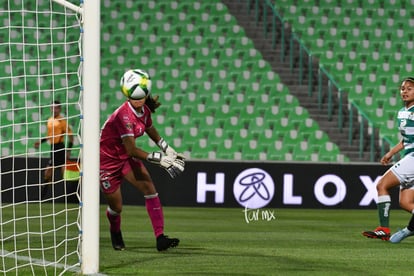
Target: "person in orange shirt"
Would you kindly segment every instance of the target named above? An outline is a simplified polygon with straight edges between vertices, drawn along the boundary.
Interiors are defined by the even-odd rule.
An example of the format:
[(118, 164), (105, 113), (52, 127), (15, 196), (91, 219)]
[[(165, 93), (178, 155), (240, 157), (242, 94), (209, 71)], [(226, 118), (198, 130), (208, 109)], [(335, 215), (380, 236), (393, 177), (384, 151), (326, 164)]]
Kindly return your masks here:
[(48, 119), (47, 124), (47, 137), (40, 140), (36, 142), (34, 146), (36, 149), (39, 148), (40, 144), (49, 141), (51, 147), (50, 154), (50, 159), (47, 167), (44, 174), (44, 182), (47, 183), (42, 189), (42, 196), (45, 196), (48, 190), (49, 184), (54, 178), (53, 173), (56, 168), (60, 168), (63, 176), (65, 167), (65, 163), (68, 158), (69, 160), (70, 150), (66, 151), (65, 140), (65, 136), (69, 137), (68, 138), (68, 144), (67, 148), (72, 148), (74, 140), (71, 127), (68, 124), (65, 118), (61, 114), (61, 103), (58, 101), (54, 101), (53, 105), (51, 106), (52, 116)]

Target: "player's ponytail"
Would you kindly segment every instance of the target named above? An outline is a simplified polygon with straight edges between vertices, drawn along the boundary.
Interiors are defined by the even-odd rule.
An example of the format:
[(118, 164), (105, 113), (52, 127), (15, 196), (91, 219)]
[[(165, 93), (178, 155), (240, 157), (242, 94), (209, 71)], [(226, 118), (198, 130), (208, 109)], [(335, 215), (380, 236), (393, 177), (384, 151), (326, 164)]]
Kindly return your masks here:
[(159, 96), (152, 97), (150, 94), (146, 99), (145, 104), (148, 106), (152, 113), (156, 112), (154, 111), (162, 104), (158, 101), (159, 97)]

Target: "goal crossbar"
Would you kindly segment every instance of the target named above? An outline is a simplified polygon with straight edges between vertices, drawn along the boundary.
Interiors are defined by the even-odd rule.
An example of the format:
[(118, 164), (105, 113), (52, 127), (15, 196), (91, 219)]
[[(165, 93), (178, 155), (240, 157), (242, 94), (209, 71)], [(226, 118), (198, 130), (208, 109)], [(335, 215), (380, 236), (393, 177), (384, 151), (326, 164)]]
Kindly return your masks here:
[(65, 7), (70, 9), (75, 12), (81, 14), (83, 14), (83, 8), (69, 2), (65, 0), (52, 0), (52, 1), (57, 3)]

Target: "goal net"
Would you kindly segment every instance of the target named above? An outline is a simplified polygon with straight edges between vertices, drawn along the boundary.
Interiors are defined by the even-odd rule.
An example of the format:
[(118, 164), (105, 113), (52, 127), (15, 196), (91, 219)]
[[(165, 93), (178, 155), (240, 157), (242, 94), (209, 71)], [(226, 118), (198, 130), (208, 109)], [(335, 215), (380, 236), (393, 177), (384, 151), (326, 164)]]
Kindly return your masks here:
[[(82, 239), (82, 199), (80, 186), (82, 170), (82, 120), (83, 116), (82, 97), (82, 17), (78, 11), (54, 0), (3, 0), (0, 5), (0, 157), (0, 273), (11, 275), (61, 275), (67, 272), (80, 272), (82, 263), (81, 243)], [(51, 145), (58, 142), (63, 144), (63, 150)], [(55, 117), (59, 112), (62, 117)], [(54, 160), (51, 167), (49, 161)], [(56, 112), (56, 106), (61, 108)], [(59, 162), (59, 155), (63, 161)]]

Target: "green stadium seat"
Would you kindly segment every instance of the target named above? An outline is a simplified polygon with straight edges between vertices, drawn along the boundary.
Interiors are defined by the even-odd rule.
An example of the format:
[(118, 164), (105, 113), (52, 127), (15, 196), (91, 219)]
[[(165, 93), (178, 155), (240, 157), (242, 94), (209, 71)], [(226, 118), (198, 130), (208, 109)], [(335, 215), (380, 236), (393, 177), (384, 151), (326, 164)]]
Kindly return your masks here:
[(216, 148), (209, 143), (208, 143), (207, 139), (200, 139), (195, 141), (191, 148), (191, 158), (203, 159), (207, 159), (209, 158), (209, 154), (214, 153), (216, 153)]
[(276, 161), (281, 160), (285, 160), (285, 155), (290, 152), (289, 151), (290, 149), (286, 146), (284, 145), (282, 137), (278, 137), (277, 139), (273, 141), (273, 144), (271, 144), (267, 145), (267, 156), (269, 160), (274, 160)]
[(262, 159), (263, 157), (263, 156), (267, 156), (266, 151), (267, 153), (267, 149), (263, 145), (257, 144), (259, 143), (255, 140), (248, 140), (250, 141), (246, 141), (246, 142), (242, 148), (243, 158), (245, 160), (260, 160), (259, 155), (260, 157), (260, 153), (262, 153)]
[[(299, 3), (292, 1), (279, 2), (276, 6), (288, 20), (291, 19), (295, 31), (304, 34), (303, 39), (311, 45), (311, 52), (320, 53), (324, 67), (328, 68), (340, 85), (348, 90), (351, 99), (362, 102), (361, 93), (365, 87), (371, 87), (378, 84), (383, 76), (392, 80), (394, 84), (398, 85), (400, 76), (412, 71), (412, 61), (405, 61), (401, 53), (406, 53), (414, 48), (413, 37), (408, 35), (413, 32), (408, 28), (410, 19), (407, 9), (401, 7), (407, 5), (403, 2), (394, 1), (389, 5), (384, 6), (381, 1), (346, 1), (340, 5), (335, 1), (326, 0), (316, 2), (312, 9), (301, 8), (309, 3)], [(374, 97), (371, 105), (364, 107), (367, 114), (373, 107), (372, 120), (381, 117), (378, 106), (386, 103), (379, 97)], [(317, 28), (324, 36), (316, 37), (312, 36), (313, 26), (322, 21), (325, 13), (330, 14), (328, 24), (333, 24), (328, 27), (321, 25)], [(349, 52), (355, 57), (351, 59), (345, 59), (338, 69), (333, 62), (339, 59), (342, 52), (347, 58)], [(384, 92), (384, 86), (378, 87), (380, 93)], [(333, 42), (335, 47), (330, 46), (329, 40)], [(330, 48), (339, 49), (331, 53)], [(385, 90), (390, 90), (389, 86), (385, 86)], [(360, 76), (367, 76), (359, 81)], [(336, 38), (339, 33), (342, 39)], [(306, 32), (306, 29), (311, 29), (311, 32)], [(302, 15), (307, 20), (302, 20)]]
[[(319, 161), (317, 160), (312, 160), (312, 153), (313, 155), (315, 153), (313, 149), (309, 146), (307, 141), (300, 141), (293, 149), (293, 153), (296, 161)], [(315, 159), (319, 158), (316, 156), (317, 157), (313, 157)]]
[[(307, 113), (288, 112), (288, 109), (281, 109), (282, 105), (289, 105), (292, 111), (298, 110), (296, 101), (267, 63), (232, 15), (228, 11), (226, 6), (218, 1), (209, 2), (195, 1), (148, 1), (144, 3), (128, 0), (123, 3), (105, 0), (103, 4), (103, 16), (110, 18), (113, 24), (102, 26), (102, 48), (101, 73), (102, 77), (101, 122), (124, 100), (123, 95), (112, 91), (118, 91), (119, 75), (121, 71), (112, 72), (114, 63), (121, 67), (129, 67), (139, 64), (152, 72), (154, 84), (163, 104), (153, 116), (159, 126), (161, 134), (171, 138), (175, 147), (179, 150), (191, 152), (191, 158), (211, 158), (261, 160), (291, 160), (295, 159), (292, 146), (282, 147), (279, 139), (280, 131), (274, 121), (278, 121), (285, 116), (300, 117), (296, 120), (307, 122)], [(57, 79), (55, 84), (45, 78), (39, 86), (43, 89), (49, 89), (35, 103), (50, 102), (54, 95), (50, 89), (62, 87), (66, 79)], [(315, 8), (316, 1), (308, 2), (309, 12), (324, 13), (322, 9)], [(30, 135), (39, 135), (39, 131), (44, 130), (34, 124), (29, 127)], [(40, 116), (44, 120), (48, 113), (34, 111), (29, 114), (35, 119)], [(70, 105), (67, 110), (68, 115), (77, 113), (76, 105)], [(60, 48), (53, 49), (46, 47), (40, 51), (62, 53)], [(61, 97), (76, 102), (76, 94), (72, 93)], [(64, 38), (60, 33), (54, 37), (58, 42)], [(19, 150), (26, 150), (25, 144), (14, 147)], [(292, 5), (291, 10), (297, 9), (298, 13), (304, 11)], [(127, 56), (135, 56), (137, 59), (127, 60)], [(1, 88), (9, 85), (5, 82), (1, 81)], [(332, 3), (326, 3), (326, 9), (330, 9)], [(133, 20), (125, 21), (128, 15), (131, 19), (131, 11)], [(219, 71), (226, 65), (226, 73)], [(35, 83), (30, 81), (30, 87), (36, 87)], [(27, 135), (26, 131), (20, 128), (22, 134)], [(211, 141), (211, 146), (206, 144), (205, 140)], [(136, 35), (121, 35), (129, 32)], [(76, 124), (77, 118), (70, 119)], [(41, 20), (51, 20), (48, 16)], [(298, 130), (300, 140), (302, 130)], [(17, 105), (24, 100), (19, 98)], [(2, 117), (2, 131), (4, 126)]]

